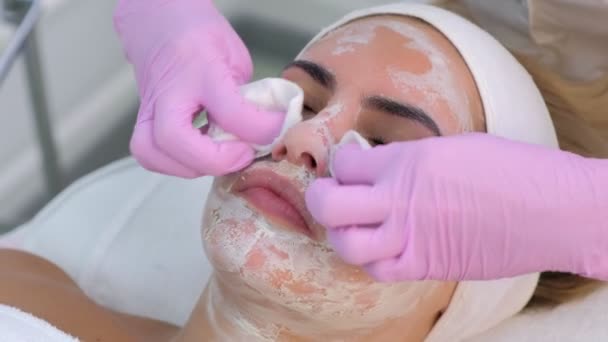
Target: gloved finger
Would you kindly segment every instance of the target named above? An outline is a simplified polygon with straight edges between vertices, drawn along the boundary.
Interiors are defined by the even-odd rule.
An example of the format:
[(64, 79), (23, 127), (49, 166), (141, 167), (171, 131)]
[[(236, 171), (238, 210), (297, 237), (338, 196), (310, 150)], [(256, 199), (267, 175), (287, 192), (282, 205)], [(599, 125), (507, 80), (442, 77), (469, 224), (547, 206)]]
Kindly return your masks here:
[(156, 102), (156, 113), (153, 131), (156, 144), (164, 153), (181, 164), (195, 171), (200, 175), (222, 175), (242, 169), (251, 163), (254, 158), (254, 151), (248, 144), (238, 141), (233, 141), (217, 143), (192, 126), (192, 113), (197, 112), (197, 106), (188, 103), (188, 99), (178, 95), (180, 91), (162, 94)]
[(212, 121), (225, 131), (234, 134), (244, 141), (257, 144), (267, 144), (272, 142), (278, 135), (284, 121), (286, 113), (263, 110), (256, 105), (246, 100), (239, 92), (239, 85), (234, 79), (231, 71), (222, 66), (218, 66), (211, 69), (206, 82), (214, 82), (205, 87), (200, 102), (207, 110)]
[(148, 121), (137, 124), (135, 128), (130, 143), (130, 151), (134, 158), (145, 168), (151, 171), (190, 179), (200, 176), (197, 172), (183, 165), (166, 155), (155, 146), (152, 130), (153, 128), (152, 121)]
[(377, 261), (364, 266), (365, 271), (373, 278), (378, 281), (383, 282), (415, 281), (422, 280), (426, 280), (430, 279), (428, 271), (424, 271), (429, 269), (424, 260), (420, 259), (413, 261), (407, 262), (401, 256), (391, 258)]
[[(253, 72), (253, 63), (249, 51), (239, 35), (231, 29), (221, 32), (224, 34), (229, 34), (229, 38), (223, 37), (221, 38), (227, 45), (227, 50), (228, 62), (233, 78), (238, 85), (244, 84), (251, 79)], [(226, 25), (230, 25), (227, 21)]]
[(377, 227), (366, 227), (354, 226), (329, 230), (327, 232), (328, 240), (335, 250), (345, 262), (355, 265), (361, 266), (376, 262), (381, 260), (393, 258), (399, 255), (404, 248), (405, 240), (400, 231), (384, 224)]
[(335, 181), (337, 180), (330, 178), (322, 178), (314, 181), (307, 190), (305, 196), (306, 203), (309, 210), (314, 219), (326, 228), (333, 228), (354, 225), (364, 225), (377, 224), (385, 220), (390, 211), (390, 206), (386, 201), (386, 197), (379, 194), (376, 188), (369, 186), (342, 186)]
[(370, 149), (363, 149), (359, 146), (355, 144), (347, 144), (338, 148), (334, 155), (334, 159), (332, 160), (333, 176), (342, 184), (374, 184), (377, 180), (380, 174), (386, 169), (388, 162), (394, 162), (393, 157), (393, 152), (389, 146), (381, 146)]

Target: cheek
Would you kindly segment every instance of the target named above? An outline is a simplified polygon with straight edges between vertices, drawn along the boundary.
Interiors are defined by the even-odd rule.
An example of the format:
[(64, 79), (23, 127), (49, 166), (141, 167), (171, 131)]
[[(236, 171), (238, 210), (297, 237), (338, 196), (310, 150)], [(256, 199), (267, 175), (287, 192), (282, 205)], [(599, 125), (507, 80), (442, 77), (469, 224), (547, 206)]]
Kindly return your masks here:
[(246, 259), (249, 252), (255, 245), (257, 240), (255, 230), (255, 226), (253, 220), (238, 221), (233, 219), (220, 221), (208, 226), (209, 228), (204, 231), (204, 237), (203, 241), (206, 254), (216, 271), (235, 272), (239, 272)]
[(235, 284), (244, 284), (269, 297), (281, 302), (309, 296), (325, 296), (325, 287), (330, 286), (327, 276), (321, 276), (322, 270), (327, 270), (327, 259), (332, 253), (324, 243), (317, 243), (302, 235), (285, 231), (271, 226), (262, 215), (248, 208), (242, 200), (236, 197), (219, 199), (221, 195), (212, 192), (209, 199), (204, 221), (203, 236), (205, 251), (216, 272), (223, 277), (238, 277)]
[(217, 271), (238, 272), (245, 260), (247, 254), (253, 247), (263, 232), (258, 232), (258, 228), (255, 223), (258, 215), (244, 205), (244, 201), (239, 198), (227, 195), (222, 187), (216, 186), (209, 194), (203, 220), (202, 235), (204, 248), (209, 260)]
[[(340, 261), (337, 255), (328, 249), (312, 245), (301, 245), (292, 249), (286, 248), (273, 239), (259, 241), (248, 253), (240, 275), (242, 280), (251, 288), (272, 302), (321, 321), (333, 320), (336, 325), (344, 325), (344, 329), (351, 324), (353, 319), (367, 321), (371, 320), (382, 321), (390, 311), (385, 310), (387, 301), (383, 284), (375, 284), (361, 269), (349, 266)], [(402, 304), (397, 312), (402, 313)]]
[(292, 251), (269, 238), (269, 240), (259, 240), (246, 256), (246, 260), (241, 271), (243, 279), (250, 286), (276, 301), (281, 302), (285, 301), (300, 300), (317, 296), (324, 296), (326, 292), (323, 286), (317, 282), (319, 274), (319, 267), (312, 262), (304, 262), (299, 265), (295, 264), (296, 258), (294, 254), (310, 256), (314, 254), (308, 246), (301, 246)]

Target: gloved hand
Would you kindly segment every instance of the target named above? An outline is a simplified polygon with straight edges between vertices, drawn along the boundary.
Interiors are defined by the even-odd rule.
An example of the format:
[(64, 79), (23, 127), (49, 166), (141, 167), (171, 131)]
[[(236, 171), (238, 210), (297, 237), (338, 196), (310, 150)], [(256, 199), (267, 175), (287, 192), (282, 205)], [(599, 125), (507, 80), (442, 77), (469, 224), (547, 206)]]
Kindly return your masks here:
[[(252, 74), (252, 62), (246, 47), (227, 21), (216, 9), (211, 0), (120, 0), (114, 16), (114, 23), (130, 62), (134, 65), (141, 103), (135, 128), (131, 141), (131, 150), (134, 156), (144, 167), (157, 172), (189, 178), (205, 175), (221, 175), (241, 169), (250, 163), (254, 156), (254, 150), (246, 143), (269, 144), (279, 132), (284, 115), (260, 110), (254, 105), (246, 102), (239, 94), (238, 86), (248, 81)], [(208, 111), (209, 120), (223, 129), (239, 137), (242, 141), (216, 143), (199, 130), (192, 127), (193, 117), (204, 108)]]
[(412, 142), (395, 143), (363, 151), (356, 145), (346, 145), (337, 151), (333, 163), (334, 178), (316, 180), (307, 190), (306, 203), (315, 219), (328, 229), (328, 239), (340, 256), (348, 263), (363, 266), (372, 276), (381, 281), (434, 279), (439, 280), (487, 280), (547, 270), (577, 273), (587, 276), (608, 279), (608, 161), (584, 158), (557, 150), (509, 141), (483, 134), (427, 139)]

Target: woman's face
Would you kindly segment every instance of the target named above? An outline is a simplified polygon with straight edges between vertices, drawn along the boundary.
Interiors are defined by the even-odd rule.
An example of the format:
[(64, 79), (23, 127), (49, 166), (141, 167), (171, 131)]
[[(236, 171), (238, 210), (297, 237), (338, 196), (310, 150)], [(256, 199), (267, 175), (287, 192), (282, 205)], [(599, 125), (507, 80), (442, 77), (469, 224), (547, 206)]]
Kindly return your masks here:
[[(297, 84), (305, 91), (304, 121), (291, 128), (269, 158), (257, 162), (240, 173), (216, 179), (206, 207), (203, 229), (205, 249), (221, 284), (250, 304), (250, 310), (258, 310), (259, 316), (290, 328), (296, 333), (310, 328), (298, 323), (314, 321), (317, 329), (372, 329), (386, 322), (421, 317), (433, 317), (447, 306), (455, 284), (444, 282), (413, 282), (397, 284), (376, 283), (359, 268), (344, 264), (326, 241), (324, 229), (314, 222), (304, 205), (303, 194), (313, 178), (327, 176), (331, 149), (348, 130), (356, 130), (373, 145), (443, 135), (451, 135), (473, 130), (482, 131), (484, 126), (481, 103), (473, 80), (459, 54), (444, 37), (426, 24), (410, 18), (391, 16), (377, 16), (354, 21), (334, 31), (307, 49), (299, 59), (285, 68), (281, 76)], [(280, 316), (267, 316), (280, 311)]]

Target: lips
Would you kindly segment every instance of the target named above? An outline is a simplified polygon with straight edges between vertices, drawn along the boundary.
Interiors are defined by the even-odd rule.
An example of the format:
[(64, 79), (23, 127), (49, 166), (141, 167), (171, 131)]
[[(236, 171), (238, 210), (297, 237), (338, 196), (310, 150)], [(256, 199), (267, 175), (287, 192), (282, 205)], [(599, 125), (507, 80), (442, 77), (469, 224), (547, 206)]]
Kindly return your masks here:
[(271, 221), (289, 230), (302, 233), (314, 239), (316, 237), (312, 228), (314, 225), (311, 217), (306, 208), (303, 194), (289, 179), (282, 176), (269, 169), (252, 169), (243, 172), (233, 186), (231, 192), (243, 198), (252, 206), (263, 214)]

